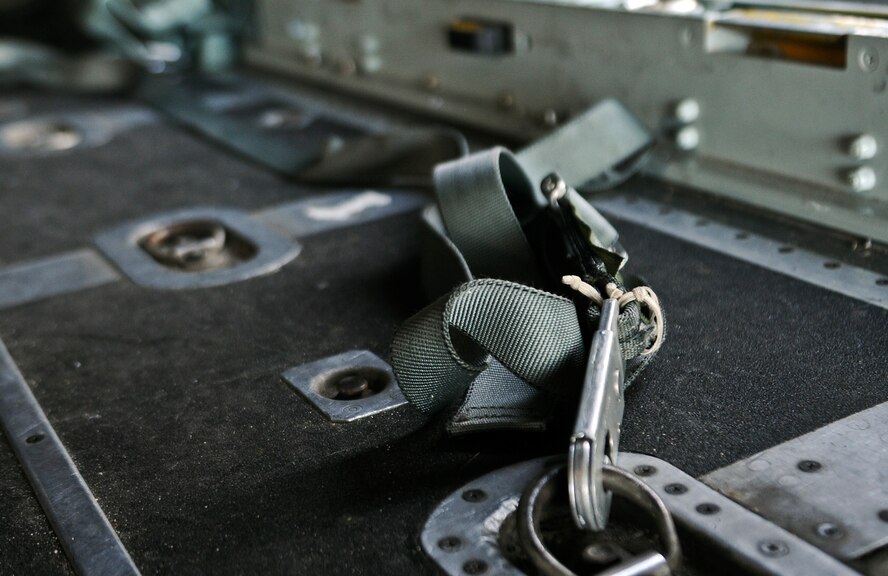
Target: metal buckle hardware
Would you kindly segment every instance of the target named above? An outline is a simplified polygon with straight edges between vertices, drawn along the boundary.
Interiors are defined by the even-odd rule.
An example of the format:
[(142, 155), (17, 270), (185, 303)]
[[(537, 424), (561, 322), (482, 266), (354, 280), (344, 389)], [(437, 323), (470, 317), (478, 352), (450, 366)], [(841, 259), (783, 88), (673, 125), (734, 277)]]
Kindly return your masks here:
[(603, 530), (607, 523), (610, 509), (611, 495), (605, 491), (603, 480), (603, 469), (606, 464), (615, 465), (624, 408), (624, 398), (623, 394), (625, 369), (618, 337), (618, 319), (620, 308), (617, 299), (606, 299), (603, 304), (598, 330), (593, 337), (575, 429), (571, 438), (568, 463), (569, 494), (572, 514), (578, 527), (589, 530)]

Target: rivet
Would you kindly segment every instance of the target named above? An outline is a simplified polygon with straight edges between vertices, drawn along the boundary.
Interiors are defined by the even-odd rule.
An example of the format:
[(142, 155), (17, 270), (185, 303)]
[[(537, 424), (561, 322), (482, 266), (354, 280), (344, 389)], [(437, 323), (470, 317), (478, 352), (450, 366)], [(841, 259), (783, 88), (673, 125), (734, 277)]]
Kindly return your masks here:
[(790, 552), (787, 544), (779, 540), (766, 540), (759, 543), (758, 548), (765, 556), (772, 557), (781, 557), (786, 555)]
[(696, 506), (696, 511), (701, 514), (706, 515), (712, 515), (720, 512), (720, 508), (718, 505), (710, 503), (703, 503)]
[(700, 132), (695, 126), (685, 126), (677, 131), (675, 135), (675, 144), (680, 150), (687, 151), (692, 151), (698, 148), (701, 138)]
[(872, 50), (864, 47), (859, 53), (858, 60), (861, 69), (868, 72), (872, 72), (878, 68), (879, 62), (878, 54)]
[(480, 489), (468, 489), (462, 493), (462, 499), (468, 502), (474, 503), (484, 501), (487, 497), (487, 493)]
[(841, 538), (844, 534), (843, 530), (835, 524), (830, 522), (826, 522), (819, 524), (815, 527), (815, 531), (820, 537), (828, 539), (836, 539)]
[(421, 80), (421, 85), (424, 89), (432, 91), (436, 90), (440, 87), (441, 83), (441, 79), (435, 74), (430, 73), (424, 75)]
[(687, 98), (680, 101), (675, 105), (674, 112), (675, 119), (684, 124), (688, 124), (697, 121), (700, 115), (700, 106), (698, 100), (691, 98)]
[(496, 103), (498, 107), (505, 110), (509, 110), (515, 107), (515, 100), (514, 95), (508, 92), (502, 92), (497, 96)]
[(448, 536), (439, 540), (437, 544), (440, 549), (445, 552), (453, 552), (459, 550), (462, 546), (462, 540), (455, 536)]
[(816, 461), (812, 460), (803, 460), (797, 463), (797, 468), (801, 471), (809, 473), (818, 471), (822, 468), (822, 464)]
[(488, 566), (486, 562), (482, 560), (476, 559), (471, 559), (464, 563), (462, 568), (464, 573), (471, 575), (476, 575), (483, 574), (488, 571)]
[(350, 76), (354, 75), (357, 71), (357, 65), (355, 61), (351, 58), (342, 58), (337, 61), (335, 67), (338, 74), (345, 76)]
[(877, 183), (877, 177), (875, 172), (870, 166), (862, 166), (847, 172), (847, 180), (853, 191), (858, 192), (866, 192), (874, 189)]
[(546, 109), (541, 116), (541, 120), (544, 125), (551, 127), (553, 127), (557, 125), (559, 121), (558, 113), (553, 109)]
[(875, 157), (878, 151), (878, 144), (875, 138), (869, 134), (861, 134), (853, 139), (848, 146), (848, 152), (850, 156), (857, 160), (863, 161), (871, 159)]
[(643, 465), (639, 465), (634, 468), (634, 473), (639, 476), (643, 477), (647, 477), (656, 474), (657, 470), (655, 466), (645, 464)]
[(679, 483), (673, 483), (665, 486), (664, 489), (667, 494), (674, 495), (678, 495), (685, 494), (688, 490), (687, 486), (683, 484)]

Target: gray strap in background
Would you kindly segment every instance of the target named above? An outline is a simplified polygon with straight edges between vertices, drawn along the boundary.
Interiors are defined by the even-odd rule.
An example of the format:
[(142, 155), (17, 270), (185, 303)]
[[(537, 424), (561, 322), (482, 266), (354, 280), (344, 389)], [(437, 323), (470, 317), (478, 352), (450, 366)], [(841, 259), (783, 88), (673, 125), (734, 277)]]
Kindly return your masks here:
[(537, 186), (548, 173), (555, 172), (571, 185), (581, 189), (586, 185), (612, 187), (617, 183), (616, 179), (634, 172), (636, 162), (653, 144), (652, 134), (621, 104), (612, 98), (600, 102), (562, 127), (524, 149), (518, 155), (518, 159), (532, 181)]
[[(362, 128), (331, 122), (322, 115), (306, 110), (298, 110), (296, 105), (269, 92), (259, 91), (250, 92), (224, 78), (207, 79), (149, 77), (138, 88), (138, 96), (182, 125), (247, 158), (286, 177), (313, 184), (326, 185), (354, 185), (384, 187), (430, 187), (432, 170), (437, 164), (465, 155), (468, 149), (465, 138), (456, 130), (435, 128), (399, 130), (383, 133), (365, 133)], [(304, 125), (280, 129), (269, 129), (256, 120), (263, 109), (267, 111), (286, 110), (303, 113), (308, 120)], [(227, 100), (231, 105), (219, 106)]]

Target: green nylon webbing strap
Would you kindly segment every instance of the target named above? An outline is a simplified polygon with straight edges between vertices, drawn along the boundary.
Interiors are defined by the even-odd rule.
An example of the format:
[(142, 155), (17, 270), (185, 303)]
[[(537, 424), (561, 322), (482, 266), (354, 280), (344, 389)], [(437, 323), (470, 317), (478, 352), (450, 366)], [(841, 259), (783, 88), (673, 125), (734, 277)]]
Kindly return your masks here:
[[(454, 407), (447, 428), (452, 434), (487, 428), (543, 428), (557, 396), (576, 392), (584, 372), (586, 350), (576, 306), (572, 300), (528, 286), (542, 284), (537, 257), (525, 233), (525, 225), (542, 212), (547, 201), (516, 158), (504, 148), (495, 148), (437, 166), (434, 178), (440, 212), (432, 207), (424, 210), (423, 279), (427, 292), (437, 300), (400, 326), (392, 345), (392, 363), (404, 395), (423, 412), (432, 413)], [(643, 319), (638, 302), (627, 304), (619, 318), (621, 348), (627, 361), (628, 383), (650, 358), (638, 356), (650, 342), (652, 331)], [(594, 325), (599, 314), (598, 307), (588, 302), (585, 315)], [(581, 212), (595, 211), (576, 193), (571, 198)], [(615, 165), (626, 158), (595, 158), (597, 165)], [(606, 157), (616, 148), (607, 146), (602, 153)], [(593, 243), (597, 237), (594, 229), (590, 238)], [(608, 252), (611, 246), (597, 247)]]
[(530, 284), (537, 283), (539, 278), (534, 254), (522, 228), (520, 220), (537, 213), (545, 201), (524, 173), (512, 154), (503, 148), (498, 147), (439, 165), (434, 172), (434, 183), (442, 218), (450, 238), (457, 247), (474, 275), (478, 276), (507, 279)]
[(393, 345), (393, 365), (406, 396), (420, 410), (429, 413), (445, 409), (459, 398), (478, 375), (487, 368), (488, 354), (494, 357), (501, 365), (526, 382), (540, 389), (557, 389), (563, 381), (575, 380), (583, 371), (585, 354), (582, 336), (573, 303), (568, 299), (512, 282), (493, 279), (482, 279), (468, 282), (408, 320), (397, 333)]

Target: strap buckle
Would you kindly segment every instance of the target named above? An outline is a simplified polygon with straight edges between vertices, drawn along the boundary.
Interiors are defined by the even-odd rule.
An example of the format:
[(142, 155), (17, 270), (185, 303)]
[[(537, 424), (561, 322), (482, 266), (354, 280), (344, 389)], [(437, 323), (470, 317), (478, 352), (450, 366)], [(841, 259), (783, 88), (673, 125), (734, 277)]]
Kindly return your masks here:
[(604, 489), (603, 471), (606, 464), (615, 465), (624, 409), (624, 398), (623, 393), (625, 368), (618, 337), (618, 318), (620, 309), (618, 300), (611, 298), (604, 301), (598, 328), (592, 340), (575, 430), (571, 438), (568, 463), (568, 478), (571, 509), (574, 520), (579, 528), (589, 530), (603, 530), (606, 526), (610, 510), (611, 494)]

